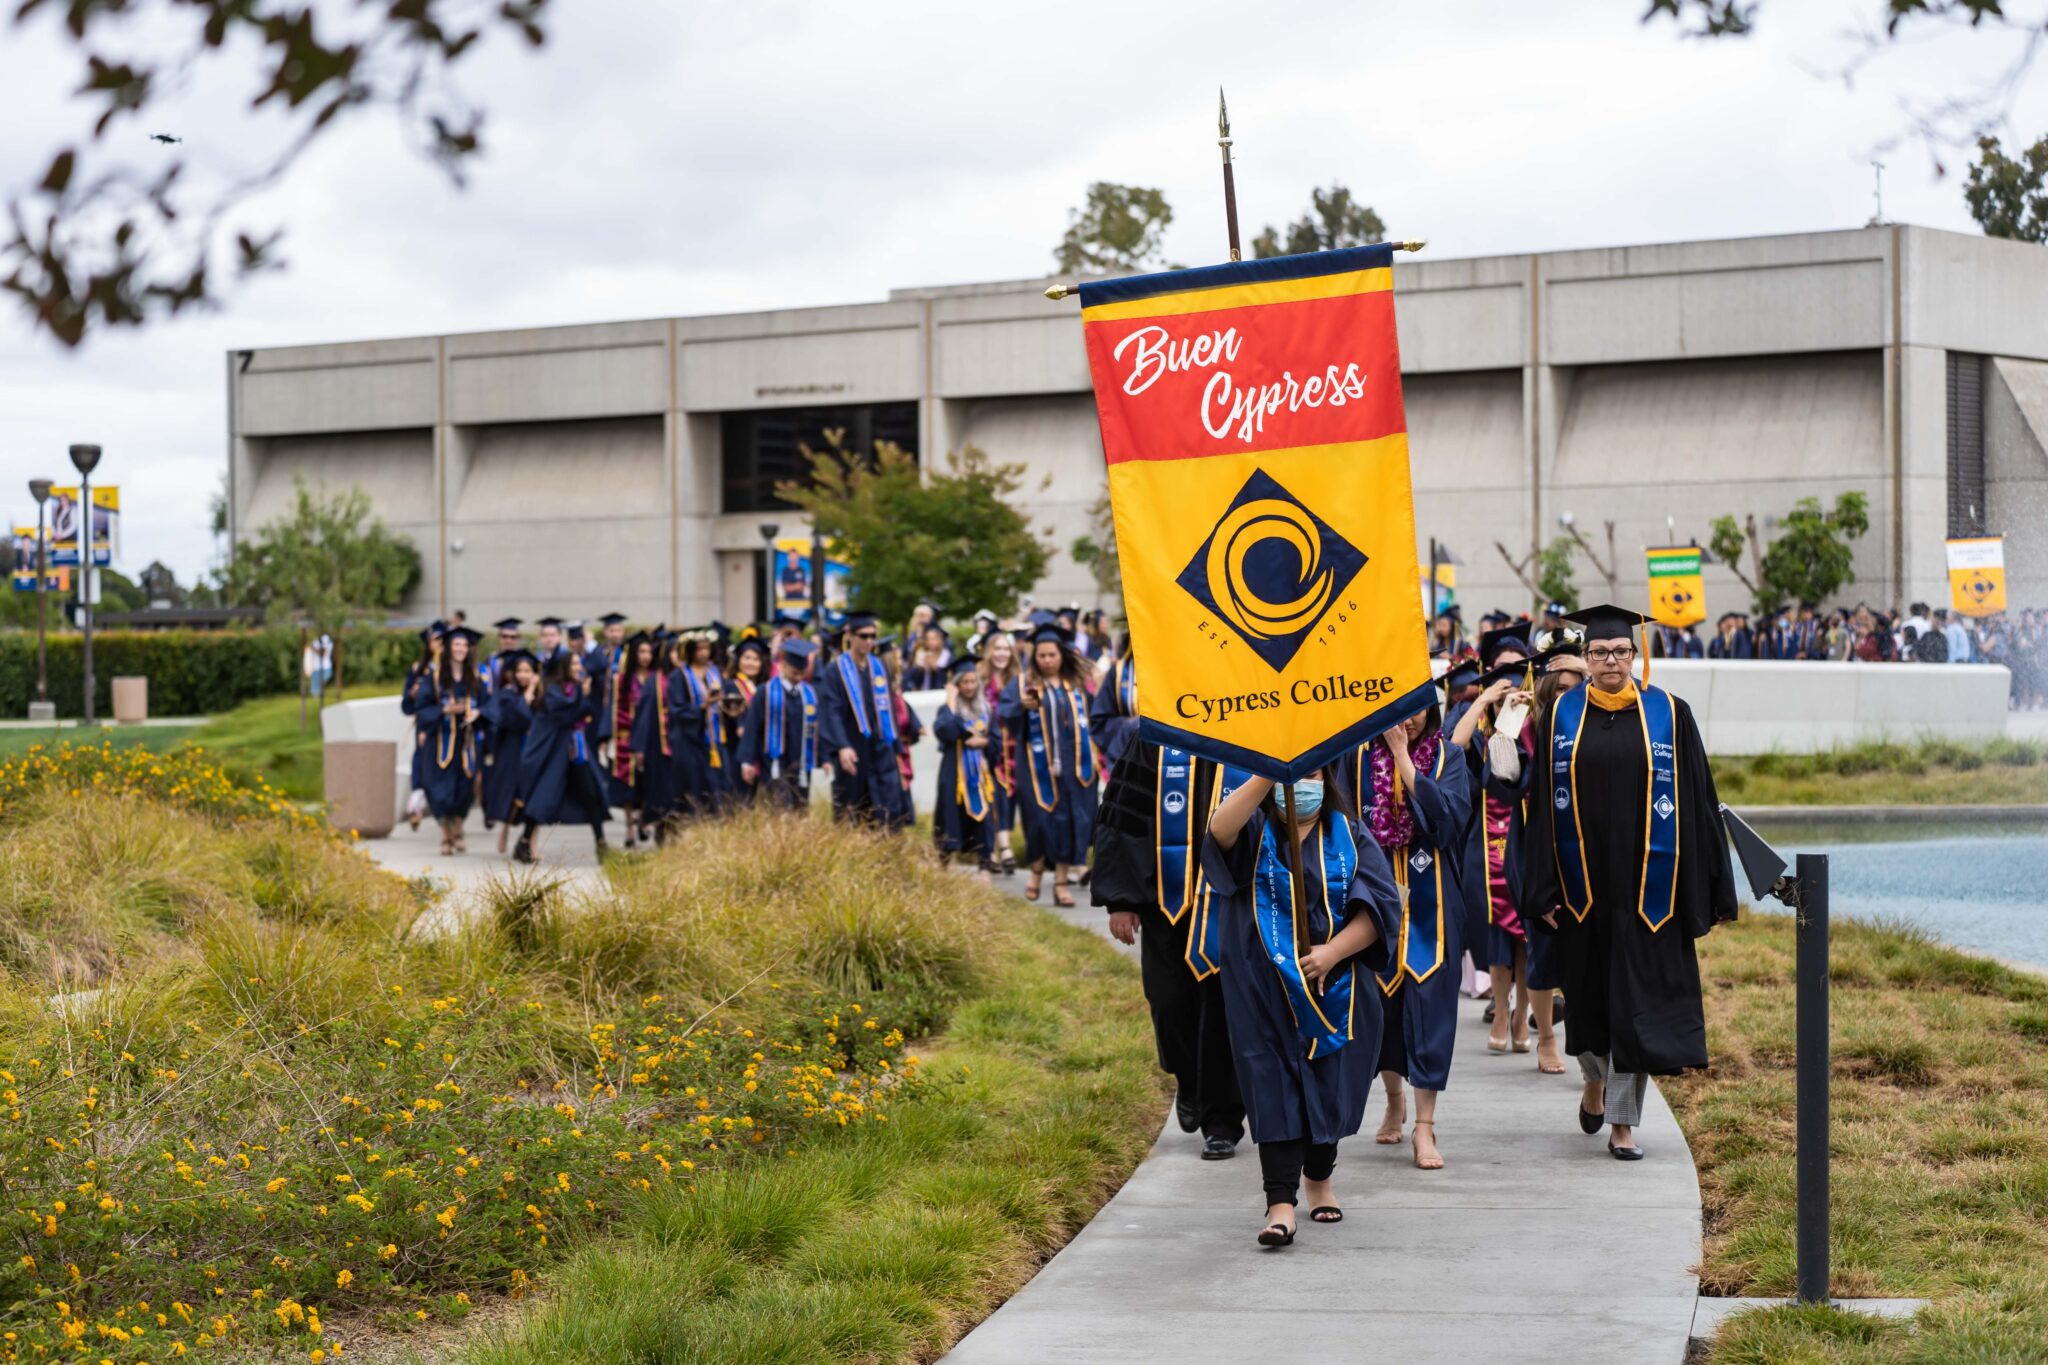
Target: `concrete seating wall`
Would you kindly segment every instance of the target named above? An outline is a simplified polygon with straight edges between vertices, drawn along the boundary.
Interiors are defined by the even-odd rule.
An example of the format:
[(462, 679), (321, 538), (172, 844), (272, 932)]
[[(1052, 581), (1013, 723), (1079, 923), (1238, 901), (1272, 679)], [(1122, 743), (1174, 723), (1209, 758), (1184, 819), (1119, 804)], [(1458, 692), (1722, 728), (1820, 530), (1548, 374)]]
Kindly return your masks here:
[(1983, 742), (2005, 734), (2010, 674), (1999, 665), (1897, 664), (1773, 661), (1654, 660), (1650, 679), (1689, 702), (1710, 753), (1742, 756), (1771, 752), (1817, 752), (1869, 740), (1912, 741), (1929, 736)]

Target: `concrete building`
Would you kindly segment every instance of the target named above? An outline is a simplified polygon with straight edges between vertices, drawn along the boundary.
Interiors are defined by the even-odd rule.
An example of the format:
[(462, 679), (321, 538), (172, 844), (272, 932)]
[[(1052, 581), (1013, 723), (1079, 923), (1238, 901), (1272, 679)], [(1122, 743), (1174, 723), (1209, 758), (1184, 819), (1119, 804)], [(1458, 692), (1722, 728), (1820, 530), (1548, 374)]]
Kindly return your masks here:
[[(1864, 490), (1872, 512), (1847, 599), (1946, 601), (1943, 539), (1952, 534), (2004, 533), (2012, 603), (2048, 605), (2048, 249), (1900, 225), (1840, 232), (1464, 259), (1400, 258), (1396, 294), (1420, 533), (1457, 552), (1460, 599), (1480, 607), (1529, 601), (1495, 542), (1520, 559), (1570, 517), (1605, 557), (1611, 520), (1622, 602), (1645, 601), (1644, 546), (1706, 537), (1714, 516), (1754, 514), (1765, 530), (1799, 498)], [(420, 545), (427, 570), (412, 609), (420, 617), (462, 606), (474, 621), (546, 608), (577, 616), (616, 607), (640, 621), (748, 620), (759, 606), (763, 523), (802, 529), (772, 487), (803, 468), (795, 450), (829, 424), (911, 446), (923, 460), (970, 443), (1030, 469), (1033, 513), (1057, 550), (1038, 600), (1094, 599), (1092, 578), (1067, 555), (1102, 487), (1101, 453), (1075, 301), (1048, 303), (1039, 280), (897, 291), (875, 304), (242, 351), (229, 354), (231, 531), (242, 537), (286, 508), (295, 481), (365, 488), (384, 520)], [(1727, 568), (1708, 569), (1709, 611), (1747, 603)], [(1581, 590), (1603, 592), (1597, 572), (1581, 563)]]

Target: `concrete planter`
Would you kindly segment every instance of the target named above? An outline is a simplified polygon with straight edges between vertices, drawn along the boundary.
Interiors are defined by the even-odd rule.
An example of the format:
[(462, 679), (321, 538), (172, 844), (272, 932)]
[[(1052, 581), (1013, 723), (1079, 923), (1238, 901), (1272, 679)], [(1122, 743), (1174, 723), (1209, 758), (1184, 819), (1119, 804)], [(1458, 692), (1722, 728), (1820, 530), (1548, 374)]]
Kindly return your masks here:
[(364, 838), (380, 838), (388, 835), (396, 824), (392, 799), (392, 775), (396, 760), (396, 747), (391, 741), (328, 741), (323, 744), (324, 770), (324, 792), (330, 823), (338, 829), (349, 830)]
[(148, 720), (148, 678), (144, 676), (115, 676), (111, 684), (113, 717), (118, 724), (138, 724)]

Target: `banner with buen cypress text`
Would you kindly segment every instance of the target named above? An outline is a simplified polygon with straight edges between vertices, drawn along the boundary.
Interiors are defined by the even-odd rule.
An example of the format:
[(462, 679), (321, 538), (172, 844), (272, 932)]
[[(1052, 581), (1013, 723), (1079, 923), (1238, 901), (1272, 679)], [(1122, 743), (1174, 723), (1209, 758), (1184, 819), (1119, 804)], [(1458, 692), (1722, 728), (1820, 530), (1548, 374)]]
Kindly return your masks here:
[(1427, 651), (1392, 288), (1391, 245), (1379, 245), (1082, 284), (1085, 342), (1100, 418), (1125, 605), (1141, 678), (1137, 702), (1143, 735), (1280, 780), (1293, 780), (1429, 704), (1434, 696)]

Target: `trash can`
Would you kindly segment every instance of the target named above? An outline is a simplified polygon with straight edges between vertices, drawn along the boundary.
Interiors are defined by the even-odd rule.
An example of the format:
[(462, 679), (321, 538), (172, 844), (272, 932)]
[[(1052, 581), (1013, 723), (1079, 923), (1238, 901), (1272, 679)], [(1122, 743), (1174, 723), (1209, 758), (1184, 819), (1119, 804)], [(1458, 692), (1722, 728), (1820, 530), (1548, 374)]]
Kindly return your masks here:
[(146, 676), (117, 676), (112, 679), (112, 709), (116, 723), (126, 725), (140, 724), (148, 719), (148, 680)]
[(323, 746), (324, 790), (329, 822), (337, 829), (352, 831), (362, 838), (381, 838), (390, 834), (397, 820), (393, 802), (393, 774), (397, 760), (397, 746), (389, 741), (327, 741)]

